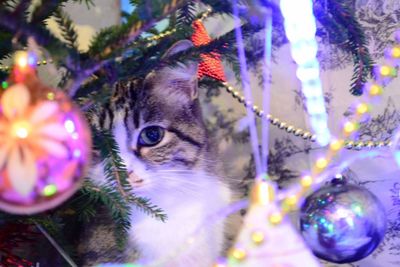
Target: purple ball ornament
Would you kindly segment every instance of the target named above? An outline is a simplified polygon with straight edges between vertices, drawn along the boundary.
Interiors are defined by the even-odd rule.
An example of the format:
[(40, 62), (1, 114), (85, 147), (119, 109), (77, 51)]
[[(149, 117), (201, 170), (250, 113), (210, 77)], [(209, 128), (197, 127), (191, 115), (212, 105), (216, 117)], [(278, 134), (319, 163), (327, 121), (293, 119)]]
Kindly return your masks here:
[(300, 227), (301, 233), (306, 242), (316, 256), (327, 261), (337, 263), (348, 263), (360, 260), (366, 257), (372, 253), (384, 238), (386, 227), (386, 216), (384, 208), (376, 196), (366, 189), (360, 186), (346, 183), (346, 181), (341, 179), (334, 179), (330, 184), (319, 189), (306, 198), (305, 203), (301, 206), (300, 223)]
[(20, 214), (31, 214), (41, 212), (56, 207), (75, 193), (79, 187), (84, 175), (90, 159), (91, 147), (91, 137), (88, 125), (82, 116), (79, 110), (62, 91), (53, 89), (43, 85), (37, 77), (34, 70), (17, 67), (13, 72), (9, 82), (11, 86), (0, 92), (0, 209), (9, 213)]

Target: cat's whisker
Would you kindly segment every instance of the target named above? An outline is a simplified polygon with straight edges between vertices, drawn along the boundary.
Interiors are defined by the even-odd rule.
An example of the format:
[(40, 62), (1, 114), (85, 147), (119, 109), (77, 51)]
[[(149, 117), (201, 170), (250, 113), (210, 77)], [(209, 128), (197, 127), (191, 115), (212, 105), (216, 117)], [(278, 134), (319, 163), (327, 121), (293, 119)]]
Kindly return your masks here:
[(148, 182), (148, 185), (155, 184), (156, 189), (157, 187), (157, 185), (164, 185), (167, 181), (170, 182), (175, 182), (180, 186), (184, 185), (187, 186), (191, 185), (192, 186), (199, 187), (199, 183), (195, 181), (189, 179), (188, 180), (186, 174), (184, 177), (181, 175), (173, 175), (174, 173), (172, 172), (167, 175), (160, 175), (160, 177), (156, 179), (163, 180), (157, 182), (152, 179), (147, 179), (151, 182)]
[[(184, 174), (193, 175), (198, 176), (199, 174), (200, 173), (190, 170), (178, 170), (172, 169), (168, 170), (168, 169), (166, 170), (160, 170), (156, 173), (163, 174), (167, 173), (165, 174), (175, 173), (179, 175)], [(215, 179), (215, 178), (212, 174), (202, 173), (201, 177), (202, 176), (204, 177), (208, 177), (211, 179)], [(234, 178), (226, 176), (219, 175), (219, 177), (223, 179), (224, 180), (233, 180)]]
[[(216, 163), (216, 161), (215, 160), (211, 160), (200, 156), (196, 156), (196, 158), (201, 160), (202, 161), (208, 162), (213, 164), (214, 166)], [(233, 162), (226, 160), (225, 160), (218, 158), (217, 162), (219, 163), (230, 164)]]
[[(163, 179), (163, 182), (169, 181), (170, 182), (175, 182), (179, 185), (181, 186), (184, 185), (192, 185), (196, 187), (201, 187), (202, 185), (201, 180), (199, 179), (196, 180), (188, 179), (187, 175), (182, 176), (176, 175), (171, 175), (172, 173), (169, 175), (163, 175), (161, 179)], [(212, 177), (210, 176), (202, 176), (203, 179), (206, 179), (211, 181)]]

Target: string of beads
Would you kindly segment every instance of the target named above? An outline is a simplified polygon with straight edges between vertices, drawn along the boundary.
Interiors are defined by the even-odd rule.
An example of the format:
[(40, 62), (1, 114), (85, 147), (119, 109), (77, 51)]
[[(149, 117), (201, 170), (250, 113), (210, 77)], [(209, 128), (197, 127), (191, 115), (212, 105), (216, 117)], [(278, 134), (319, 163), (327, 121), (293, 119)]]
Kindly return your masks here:
[[(265, 118), (273, 125), (289, 133), (308, 141), (315, 142), (316, 138), (315, 134), (312, 134), (311, 132), (295, 126), (276, 117), (270, 114), (265, 114), (265, 112), (257, 106), (246, 100), (245, 97), (240, 94), (240, 92), (226, 82), (223, 82), (222, 84), (228, 93), (235, 99), (246, 107), (250, 105), (252, 107), (252, 111), (260, 118)], [(387, 147), (391, 146), (391, 140), (379, 141), (372, 141), (374, 140), (366, 141), (360, 141), (346, 140), (343, 146), (347, 149), (359, 150), (364, 149), (369, 149), (383, 147)]]

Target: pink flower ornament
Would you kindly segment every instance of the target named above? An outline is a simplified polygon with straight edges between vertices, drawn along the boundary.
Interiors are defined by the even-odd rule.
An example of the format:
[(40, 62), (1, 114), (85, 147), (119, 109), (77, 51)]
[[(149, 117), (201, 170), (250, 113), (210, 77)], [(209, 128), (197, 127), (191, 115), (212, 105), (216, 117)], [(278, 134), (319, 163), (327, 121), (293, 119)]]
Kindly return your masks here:
[(0, 100), (1, 107), (0, 126), (0, 169), (3, 174), (3, 184), (0, 184), (0, 191), (11, 188), (23, 197), (29, 196), (33, 191), (38, 181), (39, 172), (37, 162), (40, 159), (47, 156), (51, 156), (57, 158), (67, 158), (69, 154), (68, 148), (65, 143), (69, 135), (64, 126), (57, 117), (59, 110), (59, 104), (55, 101), (40, 101), (34, 105), (31, 105), (31, 96), (27, 87), (23, 84), (15, 84), (6, 90), (3, 94)]

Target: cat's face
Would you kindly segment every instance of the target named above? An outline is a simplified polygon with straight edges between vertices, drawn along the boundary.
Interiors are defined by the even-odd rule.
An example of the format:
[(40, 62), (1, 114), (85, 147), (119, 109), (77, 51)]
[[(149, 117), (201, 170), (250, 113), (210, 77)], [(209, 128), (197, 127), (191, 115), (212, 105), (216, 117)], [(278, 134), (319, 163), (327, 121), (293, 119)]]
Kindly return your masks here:
[[(193, 64), (186, 66), (180, 66), (172, 68), (166, 67), (156, 70), (147, 76), (144, 82), (133, 82), (117, 87), (113, 98), (112, 109), (112, 115), (106, 118), (118, 144), (129, 174), (129, 179), (135, 192), (149, 197), (162, 190), (169, 190), (174, 187), (181, 187), (183, 183), (191, 183), (191, 173), (204, 169), (206, 162), (206, 155), (208, 148), (208, 140), (197, 96), (197, 65)], [(170, 53), (175, 52), (187, 43), (179, 43), (171, 49)]]

